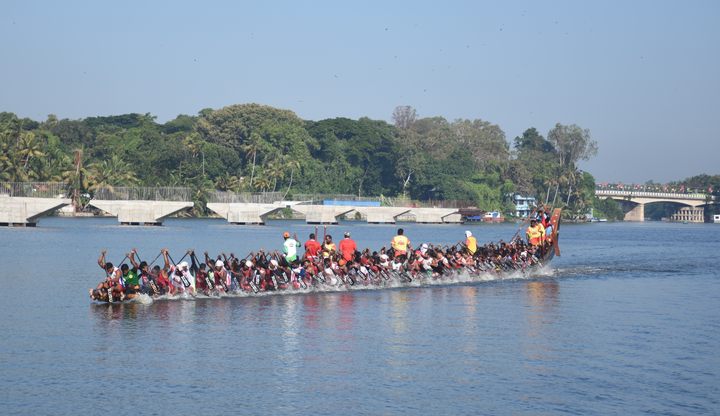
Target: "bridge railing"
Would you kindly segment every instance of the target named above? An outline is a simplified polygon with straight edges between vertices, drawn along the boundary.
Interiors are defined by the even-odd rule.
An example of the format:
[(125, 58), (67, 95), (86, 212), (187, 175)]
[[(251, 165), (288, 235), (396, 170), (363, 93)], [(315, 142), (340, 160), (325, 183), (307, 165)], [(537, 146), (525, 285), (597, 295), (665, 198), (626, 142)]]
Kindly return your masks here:
[(293, 200), (305, 201), (309, 201), (313, 203), (322, 204), (325, 200), (332, 201), (380, 201), (380, 197), (362, 197), (352, 194), (319, 194), (295, 194), (291, 196)]
[(68, 194), (68, 187), (65, 183), (57, 182), (0, 182), (0, 195), (6, 195), (12, 197), (27, 197), (50, 198), (65, 198)]
[(208, 202), (215, 203), (256, 203), (271, 204), (282, 200), (283, 196), (283, 192), (263, 192), (257, 193), (243, 192), (237, 193), (230, 191), (217, 191), (217, 190), (209, 193), (207, 197)]
[(100, 200), (139, 200), (162, 201), (192, 201), (192, 188), (184, 187), (117, 187), (102, 188), (94, 192), (93, 199)]
[(651, 192), (635, 191), (608, 190), (596, 190), (595, 195), (606, 196), (640, 197), (659, 198), (682, 199), (686, 199), (705, 200), (708, 198), (708, 194), (694, 193), (690, 194), (678, 193)]

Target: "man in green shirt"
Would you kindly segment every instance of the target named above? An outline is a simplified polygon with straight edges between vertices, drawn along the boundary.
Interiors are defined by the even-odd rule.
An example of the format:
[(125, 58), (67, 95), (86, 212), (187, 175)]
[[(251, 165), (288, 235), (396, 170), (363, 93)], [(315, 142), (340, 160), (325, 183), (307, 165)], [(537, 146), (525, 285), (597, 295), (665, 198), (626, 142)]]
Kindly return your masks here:
[(122, 274), (122, 278), (124, 282), (125, 292), (126, 296), (130, 298), (134, 297), (139, 290), (139, 278), (137, 269), (133, 267), (131, 270), (127, 264), (122, 264), (121, 269)]
[(289, 265), (297, 259), (297, 248), (301, 246), (298, 241), (296, 235), (295, 238), (291, 238), (289, 232), (284, 232), (283, 236), (284, 240), (282, 251), (288, 264)]

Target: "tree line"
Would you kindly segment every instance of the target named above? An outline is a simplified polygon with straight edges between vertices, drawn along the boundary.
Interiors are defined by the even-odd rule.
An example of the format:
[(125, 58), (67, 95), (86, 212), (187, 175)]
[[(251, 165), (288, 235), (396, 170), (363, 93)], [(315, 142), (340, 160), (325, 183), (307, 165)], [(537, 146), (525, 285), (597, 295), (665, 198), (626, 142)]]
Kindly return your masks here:
[(419, 117), (411, 106), (399, 106), (392, 114), (393, 123), (363, 117), (359, 119), (337, 118), (314, 121), (301, 119), (292, 111), (255, 104), (240, 104), (217, 109), (203, 109), (196, 115), (182, 115), (161, 124), (151, 114), (132, 114), (71, 120), (49, 115), (45, 121), (36, 121), (6, 112), (0, 114), (0, 181), (59, 181), (67, 183), (75, 196), (118, 186), (187, 186), (193, 189), (196, 215), (205, 214), (207, 193), (215, 189), (238, 192), (282, 192), (289, 197), (294, 193), (336, 193), (363, 196), (382, 196), (420, 200), (455, 200), (486, 210), (512, 211), (512, 194), (534, 195), (540, 202), (564, 207), (570, 216), (583, 216), (591, 207), (603, 205), (594, 198), (595, 181), (592, 175), (579, 169), (578, 162), (593, 157), (598, 149), (588, 130), (575, 125), (557, 124), (544, 136), (534, 128), (529, 128), (510, 143), (499, 125), (480, 119), (459, 119), (450, 121), (442, 117)]

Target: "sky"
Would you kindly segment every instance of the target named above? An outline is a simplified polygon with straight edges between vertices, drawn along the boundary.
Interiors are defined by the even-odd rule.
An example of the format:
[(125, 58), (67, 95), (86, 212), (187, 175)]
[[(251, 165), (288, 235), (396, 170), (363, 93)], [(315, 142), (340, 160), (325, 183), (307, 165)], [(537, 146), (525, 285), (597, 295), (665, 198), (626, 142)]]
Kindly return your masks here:
[(413, 105), (420, 117), (482, 119), (500, 125), (510, 142), (530, 126), (545, 134), (557, 123), (576, 124), (589, 130), (599, 146), (598, 156), (580, 165), (600, 182), (641, 183), (650, 180), (665, 182), (704, 173), (720, 175), (720, 130), (715, 126), (720, 116), (720, 1), (440, 1), (263, 1), (27, 1), (0, 0), (0, 110), (43, 121), (50, 114), (69, 119), (130, 113), (152, 113), (162, 123), (182, 114), (197, 114), (201, 109), (253, 102), (291, 110), (309, 121), (338, 117), (367, 117), (389, 121), (397, 105)]

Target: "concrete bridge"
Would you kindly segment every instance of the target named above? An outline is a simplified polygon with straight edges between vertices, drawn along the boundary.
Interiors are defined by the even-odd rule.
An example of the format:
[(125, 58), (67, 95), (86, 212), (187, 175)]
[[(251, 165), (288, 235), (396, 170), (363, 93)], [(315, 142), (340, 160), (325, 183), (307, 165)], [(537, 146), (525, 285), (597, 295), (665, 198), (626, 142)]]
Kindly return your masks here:
[(289, 208), (303, 215), (308, 224), (338, 224), (340, 218), (357, 211), (368, 223), (377, 224), (395, 224), (399, 216), (410, 216), (420, 223), (461, 223), (462, 219), (457, 209), (435, 208), (385, 207), (342, 205), (324, 205), (308, 204), (303, 201), (281, 201), (270, 204), (252, 203), (207, 203), (208, 208), (234, 224), (265, 224), (268, 216), (282, 209)]
[(179, 212), (193, 207), (190, 188), (184, 187), (115, 187), (99, 190), (88, 204), (117, 217), (120, 225), (161, 225), (164, 219)]
[(50, 214), (56, 210), (70, 204), (71, 200), (66, 197), (66, 187), (63, 183), (43, 182), (0, 182), (0, 226), (35, 227), (40, 217)]
[[(454, 208), (394, 207), (381, 207), (376, 200), (341, 200), (342, 205), (315, 202), (317, 198), (286, 202), (278, 192), (265, 194), (233, 196), (207, 203), (208, 208), (234, 224), (264, 224), (269, 216), (277, 211), (289, 208), (305, 217), (307, 224), (337, 224), (340, 218), (348, 214), (357, 213), (369, 223), (378, 224), (394, 224), (399, 220), (436, 224), (462, 222), (461, 214)], [(121, 225), (161, 225), (166, 217), (192, 207), (189, 188), (179, 187), (114, 187), (96, 191), (89, 205), (117, 217)], [(71, 204), (71, 199), (61, 197), (67, 194), (67, 186), (61, 183), (0, 183), (0, 225), (21, 226), (34, 226), (40, 216), (47, 215), (64, 206)]]
[(121, 225), (161, 225), (165, 218), (178, 212), (193, 207), (193, 202), (175, 201), (162, 201), (140, 200), (124, 201), (102, 200), (92, 200), (89, 204), (116, 217)]
[(12, 197), (6, 194), (0, 194), (0, 226), (4, 226), (35, 227), (40, 217), (47, 215), (62, 207), (70, 204), (72, 200), (65, 198), (20, 197)]
[(674, 220), (692, 222), (704, 222), (704, 210), (703, 206), (715, 202), (715, 198), (709, 195), (703, 194), (670, 193), (658, 192), (647, 192), (627, 190), (596, 190), (595, 195), (600, 198), (610, 198), (619, 201), (626, 210), (624, 221), (644, 221), (644, 209), (646, 204), (662, 202), (684, 205), (673, 217)]

